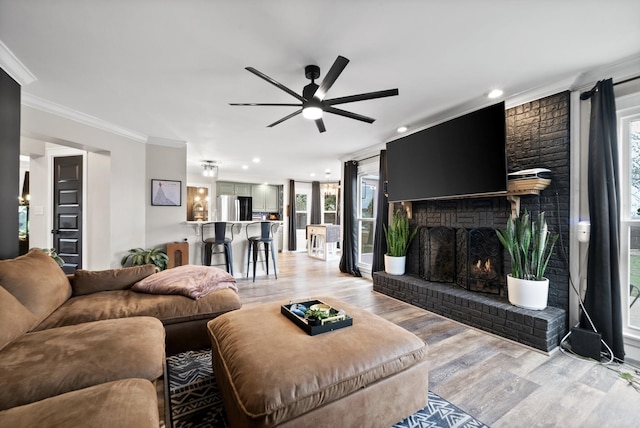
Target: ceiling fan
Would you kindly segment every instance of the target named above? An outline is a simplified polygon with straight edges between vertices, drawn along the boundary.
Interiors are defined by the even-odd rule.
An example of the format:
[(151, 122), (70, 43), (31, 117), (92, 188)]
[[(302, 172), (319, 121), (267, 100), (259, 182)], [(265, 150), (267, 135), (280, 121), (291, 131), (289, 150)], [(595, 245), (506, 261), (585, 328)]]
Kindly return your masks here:
[(267, 126), (273, 127), (301, 113), (306, 118), (315, 121), (318, 129), (321, 133), (326, 131), (322, 116), (323, 112), (330, 113), (369, 123), (373, 123), (375, 119), (334, 107), (334, 105), (379, 98), (398, 95), (398, 88), (335, 98), (325, 99), (327, 93), (349, 62), (347, 58), (338, 56), (321, 83), (317, 85), (314, 80), (320, 77), (320, 68), (315, 65), (309, 65), (305, 67), (305, 76), (312, 81), (303, 88), (302, 96), (252, 67), (246, 67), (247, 70), (296, 98), (300, 103), (296, 104), (290, 103), (229, 103), (234, 106), (296, 106), (302, 108)]

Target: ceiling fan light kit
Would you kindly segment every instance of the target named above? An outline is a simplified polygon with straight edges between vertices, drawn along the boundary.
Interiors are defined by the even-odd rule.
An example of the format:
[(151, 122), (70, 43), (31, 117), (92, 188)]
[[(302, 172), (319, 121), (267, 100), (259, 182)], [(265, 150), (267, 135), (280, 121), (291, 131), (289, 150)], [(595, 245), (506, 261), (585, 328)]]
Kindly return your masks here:
[(292, 106), (301, 108), (266, 127), (273, 127), (301, 113), (304, 118), (314, 120), (318, 129), (321, 133), (326, 131), (322, 117), (325, 112), (369, 123), (373, 123), (375, 119), (333, 107), (334, 105), (398, 95), (398, 88), (329, 99), (324, 99), (327, 93), (350, 61), (344, 57), (338, 56), (321, 83), (317, 85), (314, 80), (320, 77), (320, 68), (315, 65), (309, 65), (305, 67), (305, 76), (312, 81), (304, 87), (301, 95), (292, 90), (252, 67), (246, 67), (247, 70), (289, 94), (298, 100), (300, 104), (282, 103), (229, 103), (234, 106)]

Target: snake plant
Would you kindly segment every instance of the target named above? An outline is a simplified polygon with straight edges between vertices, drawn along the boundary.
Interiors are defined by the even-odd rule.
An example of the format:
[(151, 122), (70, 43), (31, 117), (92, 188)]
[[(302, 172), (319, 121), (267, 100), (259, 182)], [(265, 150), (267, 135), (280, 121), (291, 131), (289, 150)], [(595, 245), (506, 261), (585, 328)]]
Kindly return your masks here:
[(509, 217), (506, 229), (496, 231), (500, 241), (510, 254), (512, 263), (512, 278), (542, 281), (546, 269), (558, 235), (552, 235), (548, 230), (547, 223), (543, 212), (539, 214), (536, 220), (532, 220), (530, 213), (525, 210), (519, 217)]
[(409, 222), (404, 210), (398, 210), (394, 212), (391, 224), (388, 228), (384, 224), (383, 227), (387, 244), (387, 255), (395, 257), (401, 257), (406, 256), (408, 248), (418, 229), (410, 230)]

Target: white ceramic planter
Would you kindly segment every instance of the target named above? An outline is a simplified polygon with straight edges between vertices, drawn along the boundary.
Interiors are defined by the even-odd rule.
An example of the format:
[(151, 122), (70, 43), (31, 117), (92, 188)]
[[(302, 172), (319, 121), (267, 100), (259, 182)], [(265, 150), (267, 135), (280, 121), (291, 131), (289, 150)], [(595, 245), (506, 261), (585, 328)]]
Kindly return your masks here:
[(395, 257), (384, 254), (385, 272), (392, 275), (403, 275), (405, 272), (406, 256), (399, 257)]
[(513, 278), (510, 273), (507, 276), (508, 296), (509, 302), (515, 306), (521, 307), (526, 309), (541, 310), (545, 309), (547, 305), (549, 285), (549, 281), (546, 277), (541, 281), (529, 280)]

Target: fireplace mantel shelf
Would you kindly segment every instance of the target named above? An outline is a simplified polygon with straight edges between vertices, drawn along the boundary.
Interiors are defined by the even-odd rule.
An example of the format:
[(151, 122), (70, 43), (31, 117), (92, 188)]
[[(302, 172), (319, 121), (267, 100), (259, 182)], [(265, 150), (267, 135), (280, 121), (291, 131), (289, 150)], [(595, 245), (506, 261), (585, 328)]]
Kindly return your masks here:
[(541, 191), (547, 188), (551, 182), (551, 179), (537, 178), (530, 178), (532, 179), (509, 180), (508, 185), (507, 199), (511, 204), (512, 216), (516, 217), (519, 215), (520, 207), (520, 196), (527, 195), (539, 195)]

